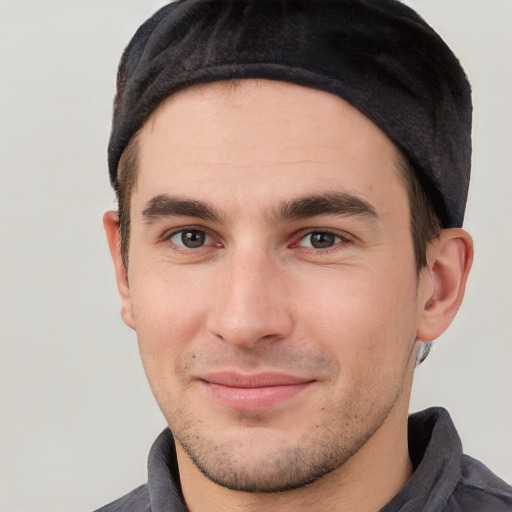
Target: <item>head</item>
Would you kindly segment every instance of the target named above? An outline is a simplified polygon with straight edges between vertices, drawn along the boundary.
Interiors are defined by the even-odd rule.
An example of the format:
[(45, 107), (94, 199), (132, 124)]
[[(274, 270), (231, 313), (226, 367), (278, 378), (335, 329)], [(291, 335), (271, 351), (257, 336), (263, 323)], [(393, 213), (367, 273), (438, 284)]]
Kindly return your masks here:
[[(161, 9), (141, 27), (126, 49), (120, 64), (109, 155), (110, 177), (118, 198), (123, 258), (126, 265), (130, 218), (127, 206), (137, 173), (137, 132), (161, 101), (182, 88), (197, 83), (228, 79), (234, 86), (243, 78), (265, 78), (289, 81), (334, 93), (349, 101), (379, 126), (399, 148), (403, 156), (403, 177), (410, 195), (412, 231), (418, 270), (425, 265), (428, 241), (437, 234), (440, 228), (461, 227), (469, 180), (470, 156), (471, 104), (469, 84), (457, 59), (435, 32), (413, 11), (396, 0), (381, 0), (370, 5), (363, 0), (327, 1), (295, 3), (262, 0), (235, 2), (187, 0), (175, 2)], [(207, 56), (204, 50), (205, 40), (209, 43)]]
[[(299, 488), (340, 471), (363, 453), (382, 454), (406, 434), (405, 422), (418, 344), (433, 340), (447, 328), (461, 303), (472, 254), (471, 238), (459, 228), (466, 190), (454, 195), (454, 184), (467, 162), (467, 134), (452, 136), (449, 124), (464, 121), (468, 105), (452, 92), (461, 89), (462, 70), (430, 77), (436, 85), (436, 105), (415, 105), (435, 98), (403, 91), (420, 77), (400, 75), (401, 87), (383, 71), (398, 68), (383, 54), (373, 63), (360, 61), (372, 44), (339, 21), (346, 14), (361, 16), (382, 28), (384, 20), (414, 20), (407, 28), (410, 32), (420, 19), (396, 2), (303, 2), (206, 2), (190, 1), (160, 10), (128, 47), (121, 69), (110, 151), (111, 175), (119, 196), (119, 213), (106, 213), (105, 225), (116, 268), (124, 321), (137, 332), (143, 363), (153, 392), (174, 433), (182, 476), (202, 472), (210, 481), (234, 490), (270, 492)], [(347, 51), (342, 71), (323, 61), (331, 76), (320, 75), (309, 48), (298, 45), (305, 32), (323, 34), (334, 10), (351, 49), (361, 46), (358, 64)], [(151, 88), (142, 87), (144, 61), (154, 51)], [(260, 50), (273, 48), (274, 65), (264, 65)], [(441, 154), (429, 145), (443, 138)], [(444, 50), (444, 62), (455, 66), (453, 57)], [(169, 44), (170, 26), (180, 36)], [(261, 15), (273, 21), (267, 25), (257, 22)], [(208, 53), (195, 43), (209, 41)], [(457, 108), (455, 100), (463, 102), (466, 110)], [(331, 48), (331, 61), (340, 55)]]

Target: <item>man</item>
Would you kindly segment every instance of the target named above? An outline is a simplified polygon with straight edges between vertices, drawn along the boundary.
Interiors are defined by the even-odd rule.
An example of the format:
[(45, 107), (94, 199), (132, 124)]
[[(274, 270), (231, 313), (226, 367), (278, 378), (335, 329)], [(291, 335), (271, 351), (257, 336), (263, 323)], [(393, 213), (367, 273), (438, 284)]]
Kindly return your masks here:
[(169, 426), (156, 441), (148, 458), (149, 483), (101, 510), (194, 510), (335, 510), (340, 511), (511, 510), (512, 489), (478, 462), (462, 454), (460, 442), (446, 410), (431, 409), (407, 418), (414, 368), (428, 353), (428, 344), (447, 328), (460, 306), (473, 255), (472, 239), (461, 227), (469, 182), (471, 106), (469, 85), (460, 64), (435, 32), (415, 13), (395, 0), (281, 1), (182, 1), (164, 7), (140, 28), (125, 51), (120, 65), (109, 154), (110, 179), (118, 194), (119, 212), (106, 212), (104, 222), (114, 262), (124, 321), (136, 331), (146, 375)]

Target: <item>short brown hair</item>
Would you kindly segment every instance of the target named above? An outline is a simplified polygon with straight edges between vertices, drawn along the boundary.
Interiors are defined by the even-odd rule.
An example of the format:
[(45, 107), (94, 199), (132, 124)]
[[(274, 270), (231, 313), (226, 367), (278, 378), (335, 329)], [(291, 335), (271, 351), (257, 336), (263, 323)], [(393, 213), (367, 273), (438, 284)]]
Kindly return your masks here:
[(138, 171), (138, 133), (131, 140), (124, 151), (120, 159), (118, 169), (118, 186), (116, 189), (116, 194), (118, 206), (118, 212), (120, 236), (121, 256), (124, 265), (126, 269), (128, 265), (128, 253), (130, 234), (130, 227), (131, 223), (130, 210), (131, 196), (136, 186)]
[(420, 173), (416, 171), (414, 167), (408, 159), (402, 156), (402, 160), (399, 165), (400, 169), (400, 175), (408, 195), (410, 211), (410, 226), (416, 265), (418, 272), (427, 265), (427, 253), (428, 247), (431, 241), (439, 236), (441, 229), (441, 222), (432, 202), (423, 185), (418, 177)]

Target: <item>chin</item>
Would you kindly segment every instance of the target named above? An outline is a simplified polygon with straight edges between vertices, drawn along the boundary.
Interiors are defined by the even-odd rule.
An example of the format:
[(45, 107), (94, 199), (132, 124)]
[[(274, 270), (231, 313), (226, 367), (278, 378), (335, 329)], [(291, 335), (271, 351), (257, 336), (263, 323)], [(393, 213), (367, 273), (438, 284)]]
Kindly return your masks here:
[(341, 434), (325, 426), (316, 426), (307, 430), (305, 434), (292, 441), (289, 433), (272, 434), (271, 429), (248, 428), (244, 439), (237, 438), (230, 432), (223, 432), (225, 440), (209, 438), (185, 432), (177, 433), (176, 441), (203, 475), (216, 484), (231, 490), (254, 493), (272, 493), (286, 491), (303, 487), (313, 483), (340, 467), (363, 446), (380, 424), (376, 424), (365, 433), (359, 432), (357, 436)]

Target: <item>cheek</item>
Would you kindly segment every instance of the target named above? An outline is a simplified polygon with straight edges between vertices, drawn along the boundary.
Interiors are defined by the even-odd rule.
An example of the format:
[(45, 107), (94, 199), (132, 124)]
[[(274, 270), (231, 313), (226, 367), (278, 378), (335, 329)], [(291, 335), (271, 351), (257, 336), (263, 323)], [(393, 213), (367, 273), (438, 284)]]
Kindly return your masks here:
[(186, 407), (186, 390), (183, 386), (183, 361), (187, 360), (192, 341), (200, 339), (205, 324), (204, 317), (206, 308), (199, 284), (193, 279), (183, 279), (182, 273), (158, 272), (158, 264), (150, 270), (133, 277), (130, 289), (139, 349), (145, 373), (153, 393), (165, 417), (172, 418), (176, 407)]
[[(400, 276), (396, 270), (375, 267), (371, 270), (351, 269), (323, 269), (325, 277), (302, 281), (301, 287), (303, 298), (298, 305), (301, 311), (302, 325), (307, 338), (313, 337), (338, 359), (347, 372), (351, 367), (357, 372), (373, 368), (401, 364), (404, 359), (408, 357), (415, 337), (416, 307), (416, 281), (413, 269), (405, 272)], [(317, 282), (323, 282), (322, 288), (311, 294)]]
[(205, 283), (200, 277), (187, 276), (178, 270), (171, 272), (159, 272), (159, 265), (153, 265), (150, 269), (134, 276), (130, 282), (130, 289), (137, 336), (142, 359), (147, 373), (161, 372), (169, 373), (169, 365), (175, 366), (176, 362), (189, 347), (191, 340), (196, 339), (205, 328), (205, 315), (207, 309)]

